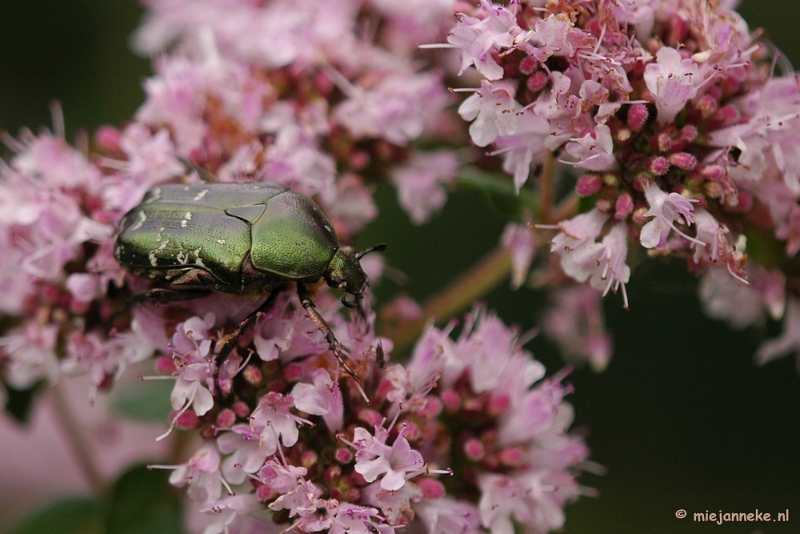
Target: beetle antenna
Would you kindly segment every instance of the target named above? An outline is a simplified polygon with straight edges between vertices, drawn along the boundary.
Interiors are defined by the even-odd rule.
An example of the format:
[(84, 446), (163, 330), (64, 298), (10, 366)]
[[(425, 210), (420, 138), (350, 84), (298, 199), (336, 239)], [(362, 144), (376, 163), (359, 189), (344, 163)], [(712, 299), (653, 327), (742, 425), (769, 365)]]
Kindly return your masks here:
[(368, 248), (361, 252), (355, 254), (356, 259), (359, 260), (368, 253), (376, 251), (384, 251), (387, 247), (387, 243), (380, 243)]

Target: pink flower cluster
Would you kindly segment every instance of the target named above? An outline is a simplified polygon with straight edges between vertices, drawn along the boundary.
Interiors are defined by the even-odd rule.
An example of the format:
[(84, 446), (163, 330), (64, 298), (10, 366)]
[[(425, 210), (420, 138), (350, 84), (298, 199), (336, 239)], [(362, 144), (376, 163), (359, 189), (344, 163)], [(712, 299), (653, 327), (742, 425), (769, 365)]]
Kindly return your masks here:
[[(415, 221), (423, 221), (446, 202), (442, 186), (453, 179), (457, 162), (452, 151), (422, 152), (410, 143), (430, 131), (450, 99), (437, 72), (420, 70), (398, 36), (432, 38), (445, 29), (426, 20), (406, 17), (387, 5), (364, 6), (350, 0), (325, 3), (324, 10), (315, 2), (280, 1), (259, 5), (248, 2), (152, 2), (150, 16), (136, 38), (140, 48), (150, 52), (172, 43), (175, 49), (157, 58), (155, 75), (145, 82), (147, 98), (132, 121), (122, 128), (104, 127), (96, 134), (92, 148), (75, 149), (64, 141), (60, 112), (55, 112), (56, 134), (25, 132), (17, 139), (5, 135), (4, 141), (16, 154), (0, 168), (0, 244), (5, 252), (0, 262), (0, 311), (10, 319), (0, 342), (4, 381), (23, 390), (44, 379), (54, 384), (62, 373), (92, 373), (95, 390), (108, 387), (125, 368), (167, 348), (168, 333), (180, 319), (147, 307), (136, 308), (130, 318), (118, 313), (129, 295), (146, 289), (147, 283), (124, 272), (113, 257), (113, 233), (122, 215), (138, 204), (149, 189), (161, 183), (212, 179), (225, 182), (274, 181), (314, 198), (331, 219), (342, 242), (351, 242), (362, 227), (378, 215), (366, 177), (395, 181), (401, 201)], [(249, 304), (233, 301), (211, 309), (220, 310), (206, 327), (216, 332), (230, 330), (242, 318)], [(386, 19), (380, 39), (372, 41), (362, 38), (362, 21)], [(380, 258), (375, 255), (364, 264), (376, 282), (381, 272)], [(202, 316), (210, 301), (183, 307)], [(438, 13), (448, 10), (446, 3), (426, 8)], [(189, 167), (205, 171), (186, 176)]]
[[(170, 435), (175, 427), (194, 431), (204, 442), (187, 463), (174, 467), (170, 480), (216, 519), (205, 532), (225, 532), (271, 513), (264, 531), (389, 533), (404, 527), (421, 532), (510, 532), (515, 522), (540, 533), (563, 526), (563, 506), (582, 492), (574, 478), (589, 452), (581, 438), (566, 434), (572, 418), (561, 376), (545, 379), (543, 367), (521, 348), (517, 335), (494, 316), (476, 309), (456, 342), (432, 326), (421, 338), (410, 364), (381, 367), (392, 348), (391, 340), (375, 336), (371, 311), (362, 322), (346, 320), (339, 297), (322, 289), (315, 294), (316, 306), (342, 344), (353, 376), (346, 374), (293, 291), (284, 291), (222, 361), (217, 356), (225, 340), (260, 302), (221, 293), (177, 303), (127, 305), (131, 297), (151, 287), (151, 281), (124, 271), (112, 254), (118, 221), (155, 185), (170, 183), (275, 181), (316, 199), (331, 219), (342, 242), (350, 242), (377, 213), (366, 176), (393, 181), (412, 220), (422, 223), (446, 201), (444, 186), (452, 180), (458, 163), (452, 150), (422, 151), (411, 143), (424, 136), (441, 137), (439, 118), (450, 99), (438, 70), (421, 70), (410, 41), (433, 40), (445, 30), (451, 2), (420, 2), (418, 17), (388, 2), (278, 0), (264, 3), (207, 0), (202, 2), (152, 2), (150, 16), (137, 37), (139, 47), (151, 53), (173, 44), (156, 62), (156, 74), (144, 83), (148, 99), (125, 127), (100, 129), (90, 146), (72, 147), (65, 141), (59, 110), (55, 110), (55, 132), (4, 139), (15, 155), (0, 166), (0, 228), (3, 331), (0, 337), (0, 373), (3, 385), (22, 390), (72, 374), (90, 374), (93, 396), (109, 387), (130, 366), (155, 357), (159, 378), (172, 380)], [(374, 283), (380, 279), (382, 264), (376, 256), (363, 263)], [(368, 23), (381, 30), (370, 36)]]
[[(298, 324), (307, 320), (286, 295), (271, 313), (262, 318), (254, 334), (258, 347), (280, 346), (279, 355), (273, 360), (268, 350), (246, 360), (235, 355), (220, 371), (220, 388), (216, 388), (207, 366), (192, 368), (213, 341), (207, 332), (214, 316), (192, 317), (179, 326), (173, 338), (176, 385), (172, 401), (185, 425), (193, 427), (207, 439), (187, 463), (177, 466), (156, 466), (173, 469), (171, 483), (188, 487), (188, 495), (207, 511), (219, 514), (206, 533), (224, 532), (251, 520), (246, 514), (259, 510), (271, 510), (274, 525), (264, 531), (390, 533), (407, 527), (409, 532), (476, 533), (486, 530), (498, 534), (512, 531), (514, 522), (534, 532), (546, 532), (564, 526), (563, 506), (584, 492), (574, 479), (589, 452), (582, 438), (565, 433), (572, 421), (572, 409), (562, 398), (570, 391), (559, 376), (545, 378), (545, 368), (520, 347), (517, 333), (481, 309), (473, 310), (456, 341), (447, 337), (454, 324), (443, 330), (429, 327), (418, 342), (409, 364), (375, 365), (378, 348), (388, 354), (392, 343), (365, 333), (337, 331), (346, 345), (359, 348), (350, 354), (364, 380), (340, 379), (336, 360), (322, 347), (308, 347), (303, 340), (289, 336), (307, 330)], [(213, 390), (213, 403), (204, 401)]]
[[(800, 126), (800, 85), (790, 69), (782, 76), (774, 75), (776, 60), (767, 44), (757, 39), (734, 9), (735, 1), (708, 2), (696, 0), (565, 0), (557, 2), (527, 1), (498, 4), (481, 0), (463, 9), (447, 41), (461, 56), (461, 73), (474, 69), (481, 83), (459, 108), (475, 146), (492, 147), (491, 155), (498, 155), (519, 190), (553, 153), (564, 169), (580, 171), (573, 194), (581, 198), (581, 214), (557, 224), (559, 232), (549, 243), (560, 260), (560, 268), (572, 281), (587, 282), (602, 294), (621, 288), (626, 306), (625, 285), (630, 279), (629, 252), (684, 257), (694, 273), (727, 270), (733, 284), (752, 294), (750, 316), (760, 317), (768, 310), (777, 318), (782, 317), (785, 303), (775, 304), (776, 291), (763, 292), (764, 284), (748, 285), (746, 239), (754, 235), (785, 249), (786, 258), (760, 258), (763, 264), (775, 266), (800, 251), (797, 224), (800, 219), (800, 160), (797, 156)], [(517, 279), (526, 274), (528, 265), (515, 267)], [(555, 282), (559, 275), (547, 274), (544, 278)], [(586, 350), (580, 349), (584, 358), (594, 358)]]

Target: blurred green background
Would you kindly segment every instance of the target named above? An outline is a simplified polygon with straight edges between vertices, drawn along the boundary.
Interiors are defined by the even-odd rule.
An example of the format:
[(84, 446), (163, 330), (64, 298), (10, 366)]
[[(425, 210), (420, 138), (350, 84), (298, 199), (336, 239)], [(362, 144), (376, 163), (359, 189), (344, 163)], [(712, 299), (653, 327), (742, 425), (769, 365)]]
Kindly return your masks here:
[[(584, 475), (582, 483), (600, 490), (598, 499), (583, 499), (567, 508), (567, 532), (584, 534), (718, 532), (727, 533), (800, 533), (800, 381), (793, 356), (760, 368), (753, 365), (752, 354), (766, 335), (776, 335), (780, 329), (774, 323), (761, 330), (733, 332), (723, 324), (703, 317), (696, 299), (696, 281), (679, 262), (650, 261), (636, 271), (628, 288), (631, 312), (622, 310), (620, 297), (610, 296), (604, 301), (609, 329), (613, 332), (616, 350), (608, 370), (600, 375), (578, 368), (568, 379), (576, 388), (570, 399), (576, 409), (576, 428), (587, 433), (593, 459), (609, 469), (605, 476)], [(141, 83), (150, 70), (149, 61), (133, 55), (127, 43), (143, 12), (132, 0), (0, 1), (0, 6), (0, 129), (15, 135), (23, 125), (35, 129), (51, 125), (48, 104), (56, 98), (63, 105), (69, 139), (80, 128), (92, 133), (101, 124), (120, 124), (132, 115), (143, 99)], [(412, 227), (398, 207), (392, 190), (386, 186), (377, 192), (382, 217), (362, 235), (363, 244), (385, 241), (391, 245), (385, 256), (410, 279), (402, 290), (422, 300), (496, 245), (504, 224), (480, 193), (453, 194), (445, 210), (426, 227)], [(800, 1), (748, 1), (739, 9), (752, 29), (762, 27), (795, 64), (800, 64)], [(534, 327), (543, 296), (527, 290), (512, 292), (503, 288), (490, 295), (488, 302), (506, 320), (527, 329)], [(790, 523), (727, 523), (720, 526), (691, 522), (693, 511), (768, 511), (774, 514), (789, 508)], [(564, 366), (555, 349), (539, 337), (528, 345), (552, 372)], [(386, 281), (377, 293), (383, 300), (401, 288)], [(690, 517), (681, 520), (674, 517), (677, 509), (686, 509)], [(0, 493), (14, 489), (3, 486), (0, 472)]]

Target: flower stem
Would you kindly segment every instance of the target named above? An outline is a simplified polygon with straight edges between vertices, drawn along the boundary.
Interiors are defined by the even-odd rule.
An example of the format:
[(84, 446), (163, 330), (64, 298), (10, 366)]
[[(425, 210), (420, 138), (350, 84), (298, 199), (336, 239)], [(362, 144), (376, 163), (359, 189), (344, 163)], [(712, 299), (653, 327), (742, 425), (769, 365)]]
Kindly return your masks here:
[(62, 386), (58, 384), (50, 389), (57, 421), (78, 464), (93, 492), (99, 498), (103, 496), (105, 489), (105, 484), (89, 450), (89, 444), (80, 431), (80, 424), (72, 414), (67, 399), (61, 390)]
[(381, 317), (381, 331), (394, 341), (394, 352), (402, 352), (412, 345), (428, 322), (433, 319), (438, 323), (442, 323), (468, 308), (476, 300), (484, 296), (509, 277), (511, 270), (511, 255), (505, 248), (496, 248), (474, 266), (442, 291), (432, 297), (424, 303), (421, 315), (415, 320), (390, 322), (385, 316)]
[[(380, 318), (381, 332), (393, 340), (395, 352), (401, 353), (411, 346), (420, 334), (427, 323), (432, 320), (440, 324), (470, 307), (474, 301), (482, 298), (510, 276), (512, 267), (511, 256), (507, 249), (499, 247), (487, 255), (454, 282), (425, 302), (420, 316), (413, 320), (390, 318), (383, 312)], [(539, 180), (539, 197), (522, 191), (517, 197), (522, 204), (532, 207), (540, 222), (549, 223), (562, 220), (577, 208), (577, 198), (573, 196), (567, 197), (559, 206), (555, 205), (555, 186), (556, 160), (553, 153), (548, 152), (545, 159), (541, 176)], [(495, 176), (473, 170), (462, 174), (458, 184), (498, 193), (504, 192), (509, 185), (507, 181)]]
[(549, 224), (553, 222), (554, 187), (556, 162), (554, 154), (548, 151), (546, 155), (540, 181), (540, 188), (539, 217), (540, 221), (544, 223)]

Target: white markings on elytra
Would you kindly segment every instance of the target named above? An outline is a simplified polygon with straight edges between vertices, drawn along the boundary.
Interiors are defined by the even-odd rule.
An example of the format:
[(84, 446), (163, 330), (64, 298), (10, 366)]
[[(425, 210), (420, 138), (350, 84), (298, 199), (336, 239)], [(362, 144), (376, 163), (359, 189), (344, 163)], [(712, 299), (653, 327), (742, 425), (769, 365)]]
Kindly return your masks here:
[(139, 213), (138, 211), (138, 217), (135, 223), (131, 226), (129, 230), (133, 231), (137, 230), (143, 226), (145, 222), (147, 217), (144, 211), (140, 211)]
[(209, 191), (209, 189), (205, 189), (201, 191), (193, 198), (193, 201), (198, 201), (202, 199)]
[(183, 220), (181, 220), (181, 226), (182, 228), (186, 228), (188, 224), (192, 217), (192, 213), (190, 212), (186, 212), (186, 213)]
[(146, 198), (144, 202), (148, 204), (156, 201), (160, 199), (162, 194), (162, 191), (160, 187), (158, 188), (154, 188), (154, 189), (150, 191), (149, 198)]
[(226, 240), (224, 239), (219, 239), (218, 238), (217, 243), (221, 245), (225, 245), (226, 244)]
[(167, 247), (169, 241), (168, 239), (163, 241), (159, 247), (150, 251), (149, 256), (151, 266), (155, 267), (158, 266), (158, 259), (159, 259), (157, 254), (162, 251)]

